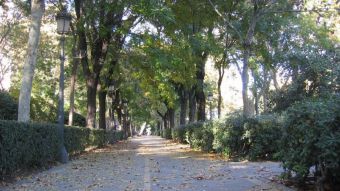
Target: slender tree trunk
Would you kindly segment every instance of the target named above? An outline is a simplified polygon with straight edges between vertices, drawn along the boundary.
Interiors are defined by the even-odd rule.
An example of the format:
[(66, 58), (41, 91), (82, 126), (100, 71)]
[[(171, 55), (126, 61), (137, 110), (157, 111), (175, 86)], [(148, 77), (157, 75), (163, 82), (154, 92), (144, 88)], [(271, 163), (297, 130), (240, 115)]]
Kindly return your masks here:
[(187, 92), (183, 87), (181, 92), (180, 99), (180, 125), (185, 125), (186, 121), (187, 105)]
[(191, 123), (195, 122), (196, 118), (196, 105), (195, 90), (197, 88), (193, 87), (189, 93), (189, 123)]
[(99, 103), (99, 128), (102, 129), (106, 129), (106, 114), (105, 116), (106, 112), (106, 97), (107, 91), (101, 89), (98, 93)]
[(270, 82), (269, 73), (267, 69), (265, 67), (264, 70), (264, 79), (263, 96), (263, 109), (264, 113), (267, 113), (268, 111), (268, 100), (269, 90)]
[(75, 107), (74, 108), (75, 91), (76, 79), (77, 75), (77, 71), (79, 63), (79, 61), (76, 57), (77, 52), (76, 47), (76, 40), (74, 40), (74, 42), (72, 50), (73, 57), (72, 64), (71, 80), (70, 85), (70, 108), (68, 121), (68, 125), (71, 126), (73, 125), (73, 118)]
[[(220, 68), (219, 70), (219, 74), (218, 85), (217, 83), (218, 87), (218, 118), (222, 117), (221, 116), (222, 101), (221, 86), (224, 74), (224, 69), (225, 68)], [(222, 69), (223, 71), (221, 71)]]
[(45, 10), (45, 0), (31, 0), (31, 23), (29, 32), (29, 36), (27, 50), (27, 54), (23, 70), (23, 75), (19, 98), (18, 109), (18, 121), (27, 122), (30, 120), (30, 106), (32, 86), (34, 74), (35, 67), (37, 58), (37, 54), (40, 36), (40, 31), (42, 18)]
[(275, 89), (277, 92), (279, 89), (279, 87), (277, 79), (277, 73), (276, 75), (277, 72), (274, 68), (272, 71), (272, 77)]
[(116, 121), (115, 116), (115, 112), (114, 101), (114, 97), (110, 98), (112, 99), (112, 103), (110, 109), (110, 117), (111, 123), (110, 123), (111, 125), (110, 126), (112, 127), (112, 122), (113, 124), (113, 129), (116, 130), (117, 130), (116, 125), (115, 119)]

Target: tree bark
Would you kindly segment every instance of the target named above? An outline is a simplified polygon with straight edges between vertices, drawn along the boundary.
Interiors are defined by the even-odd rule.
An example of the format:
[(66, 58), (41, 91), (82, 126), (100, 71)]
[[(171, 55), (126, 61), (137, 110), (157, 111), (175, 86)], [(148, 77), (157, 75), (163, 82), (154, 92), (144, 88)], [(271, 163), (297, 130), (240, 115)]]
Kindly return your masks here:
[(105, 116), (106, 112), (106, 97), (107, 91), (102, 89), (98, 92), (99, 96), (98, 94), (99, 102), (99, 128), (102, 129), (106, 129), (106, 114)]
[(243, 114), (245, 117), (249, 117), (253, 115), (251, 100), (249, 98), (248, 93), (249, 73), (248, 75), (249, 65), (249, 60), (251, 53), (251, 47), (253, 42), (252, 40), (254, 36), (256, 24), (257, 23), (258, 11), (257, 5), (255, 2), (254, 7), (253, 14), (250, 21), (249, 26), (246, 37), (244, 40), (243, 45), (243, 66), (241, 78), (242, 78), (242, 89), (243, 109)]
[(175, 110), (173, 108), (169, 108), (168, 110), (169, 124), (170, 129), (176, 128), (175, 127)]
[(222, 117), (221, 116), (222, 101), (221, 86), (223, 80), (224, 74), (224, 68), (222, 64), (221, 65), (219, 68), (219, 72), (218, 85), (218, 118)]
[(34, 74), (35, 67), (37, 58), (37, 54), (40, 36), (40, 31), (42, 18), (45, 10), (45, 0), (31, 0), (31, 23), (29, 32), (29, 36), (27, 50), (27, 54), (23, 70), (23, 75), (19, 98), (18, 109), (18, 121), (24, 122), (28, 122), (30, 119), (30, 106), (32, 86)]
[(196, 105), (195, 90), (197, 88), (193, 87), (189, 93), (189, 123), (191, 123), (195, 122), (196, 118)]
[(86, 120), (88, 129), (89, 128), (95, 128), (96, 110), (96, 100), (97, 88), (99, 79), (98, 78), (94, 78), (90, 77), (87, 80), (87, 113)]
[(264, 70), (264, 79), (263, 96), (263, 112), (266, 113), (268, 112), (268, 106), (269, 108), (268, 101), (269, 89), (270, 83), (269, 72), (265, 67)]
[(207, 57), (207, 53), (203, 53), (203, 56), (201, 56), (199, 61), (197, 64), (196, 78), (197, 80), (196, 92), (197, 110), (197, 120), (200, 121), (204, 121), (206, 120), (206, 116), (205, 109), (206, 103), (204, 91), (204, 86), (205, 68), (205, 62)]
[(181, 88), (180, 101), (180, 125), (185, 125), (186, 123), (186, 118), (187, 114), (186, 116), (187, 110), (187, 91), (183, 88)]
[(74, 108), (75, 87), (76, 83), (77, 71), (79, 63), (78, 59), (76, 58), (77, 54), (76, 42), (76, 38), (75, 38), (72, 50), (73, 57), (72, 64), (71, 80), (70, 85), (70, 108), (68, 121), (68, 125), (71, 126), (73, 125), (73, 118), (75, 107)]

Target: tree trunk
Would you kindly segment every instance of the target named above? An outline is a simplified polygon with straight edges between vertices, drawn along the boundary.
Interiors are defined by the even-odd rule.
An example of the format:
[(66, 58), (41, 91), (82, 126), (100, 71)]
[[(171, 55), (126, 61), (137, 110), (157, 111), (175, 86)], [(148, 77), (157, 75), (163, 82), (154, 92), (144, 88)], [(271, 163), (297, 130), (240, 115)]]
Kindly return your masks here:
[(264, 79), (263, 96), (263, 109), (264, 113), (267, 113), (268, 111), (268, 106), (269, 108), (268, 101), (269, 89), (270, 83), (269, 72), (265, 67), (264, 69)]
[(196, 92), (197, 110), (197, 120), (200, 121), (204, 121), (206, 120), (206, 116), (205, 109), (206, 103), (204, 91), (204, 86), (205, 68), (205, 63), (207, 56), (206, 52), (202, 54), (204, 55), (200, 57), (200, 60), (197, 65), (196, 77), (197, 81)]
[(86, 116), (87, 126), (89, 128), (95, 128), (96, 110), (96, 98), (98, 82), (99, 81), (98, 78), (91, 78), (87, 79), (87, 118)]
[(68, 125), (71, 126), (73, 125), (73, 117), (75, 108), (74, 107), (75, 88), (76, 83), (77, 71), (79, 63), (79, 62), (75, 57), (77, 56), (76, 53), (77, 52), (76, 47), (76, 40), (74, 40), (74, 42), (72, 50), (73, 57), (72, 64), (71, 80), (70, 85), (70, 108), (68, 121)]
[[(221, 86), (223, 78), (223, 75), (219, 74), (218, 85), (218, 118), (222, 117), (221, 116), (222, 101)], [(222, 70), (224, 70), (223, 68)]]
[(18, 109), (18, 121), (24, 122), (28, 122), (30, 119), (30, 105), (32, 86), (34, 74), (35, 67), (37, 58), (37, 54), (40, 36), (41, 23), (45, 8), (45, 0), (31, 0), (31, 23), (29, 32), (29, 36), (27, 50), (27, 55), (24, 66), (23, 71), (23, 75), (19, 98)]
[(106, 129), (106, 114), (105, 116), (106, 112), (106, 97), (107, 91), (103, 90), (101, 90), (98, 92), (99, 104), (99, 128), (102, 129)]
[(170, 129), (174, 129), (175, 127), (175, 110), (173, 108), (169, 108), (168, 110), (169, 116), (168, 114), (169, 120)]
[(185, 125), (186, 121), (187, 105), (187, 92), (183, 87), (181, 92), (180, 99), (180, 125)]
[(197, 88), (193, 87), (189, 93), (189, 123), (191, 123), (195, 122), (196, 118), (196, 105), (195, 90)]
[(163, 119), (164, 127), (163, 125), (164, 129), (165, 130), (169, 128), (169, 119), (168, 115), (169, 117), (169, 112), (167, 111), (164, 115)]
[(249, 117), (252, 116), (252, 112), (253, 114), (251, 107), (251, 101), (249, 98), (248, 94), (248, 90), (249, 76), (248, 71), (249, 69), (248, 64), (250, 53), (250, 51), (247, 47), (245, 51), (244, 49), (244, 55), (242, 75), (241, 77), (242, 79), (242, 90), (243, 108), (243, 114), (245, 117)]
[(241, 75), (242, 81), (242, 89), (243, 109), (243, 114), (245, 117), (249, 117), (253, 115), (251, 100), (249, 98), (248, 93), (249, 73), (248, 75), (249, 65), (249, 60), (251, 53), (252, 40), (254, 36), (255, 29), (257, 21), (258, 11), (257, 5), (255, 2), (254, 7), (253, 15), (249, 24), (249, 26), (246, 37), (244, 40), (243, 45), (244, 50), (243, 51), (243, 64), (242, 77)]

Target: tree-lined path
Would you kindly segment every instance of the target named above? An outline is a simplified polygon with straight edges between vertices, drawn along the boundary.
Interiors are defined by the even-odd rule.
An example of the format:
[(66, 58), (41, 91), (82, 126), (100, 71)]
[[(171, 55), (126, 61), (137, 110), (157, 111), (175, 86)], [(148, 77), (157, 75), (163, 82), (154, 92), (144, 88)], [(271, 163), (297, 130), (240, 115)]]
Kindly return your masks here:
[(155, 136), (146, 136), (134, 138), (124, 142), (119, 143), (104, 149), (99, 149), (87, 154), (83, 155), (67, 164), (58, 166), (46, 171), (36, 174), (0, 188), (0, 190), (89, 190), (105, 190), (110, 191), (115, 190), (119, 191), (126, 190), (190, 190), (194, 191), (205, 190), (223, 191), (228, 190), (236, 191), (239, 190), (292, 190), (281, 185), (278, 185), (270, 180), (279, 175), (282, 171), (278, 163), (270, 162), (229, 162), (217, 159), (212, 155), (192, 151), (187, 145), (176, 144)]

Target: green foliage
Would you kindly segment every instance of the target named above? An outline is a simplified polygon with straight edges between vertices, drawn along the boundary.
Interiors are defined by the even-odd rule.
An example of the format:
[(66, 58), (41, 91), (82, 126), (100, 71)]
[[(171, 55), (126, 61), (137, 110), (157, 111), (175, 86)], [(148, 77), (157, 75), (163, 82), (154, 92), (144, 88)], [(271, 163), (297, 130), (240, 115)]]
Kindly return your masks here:
[[(21, 123), (14, 121), (4, 121), (0, 120), (0, 176), (8, 175), (19, 169), (44, 166), (49, 162), (57, 160), (59, 149), (61, 145), (58, 126), (54, 124), (40, 123), (42, 124), (34, 123)], [(84, 151), (86, 147), (92, 146), (93, 147), (99, 147), (104, 146), (107, 142), (108, 136), (104, 130), (75, 127), (65, 127), (64, 132), (64, 140), (66, 149), (70, 155), (78, 154)]]
[(16, 120), (17, 118), (17, 110), (18, 106), (16, 101), (11, 97), (9, 93), (4, 91), (0, 91), (0, 120)]
[(162, 138), (168, 139), (172, 139), (172, 132), (170, 128), (166, 128), (168, 129), (163, 129), (162, 134)]
[(280, 146), (280, 139), (282, 136), (282, 121), (279, 115), (262, 115), (254, 118), (248, 119), (244, 126), (245, 130), (243, 137), (247, 140), (248, 155), (251, 160), (258, 159), (274, 159), (274, 155), (279, 151)]
[(246, 119), (243, 116), (240, 112), (236, 112), (229, 115), (225, 120), (211, 121), (203, 123), (196, 123), (188, 124), (182, 127), (173, 129), (172, 136), (175, 141), (183, 143), (189, 143), (192, 148), (199, 149), (208, 152), (213, 151), (222, 154), (227, 157), (246, 157), (252, 160), (261, 159), (273, 159), (273, 156), (279, 151), (280, 139), (282, 136), (281, 126), (282, 126), (281, 118), (276, 115), (262, 115), (257, 117)]
[(203, 151), (208, 152), (212, 151), (213, 147), (213, 143), (214, 137), (211, 127), (211, 123), (207, 123), (203, 124), (197, 124), (197, 126), (194, 125), (193, 128), (189, 129), (189, 131), (187, 131), (187, 136), (191, 147), (197, 149), (199, 149)]
[(180, 126), (180, 127), (172, 129), (172, 139), (177, 142), (182, 143), (187, 143), (186, 140), (186, 131), (185, 126)]
[(89, 142), (90, 129), (89, 128), (85, 128), (69, 126), (64, 130), (64, 141), (67, 152), (72, 155), (74, 154), (78, 154), (84, 151), (87, 146), (88, 146)]
[(112, 131), (108, 131), (106, 137), (107, 135), (107, 140), (109, 144), (112, 144), (118, 141), (126, 139), (124, 132), (122, 131), (110, 130)]
[[(73, 118), (73, 126), (85, 127), (86, 125), (86, 118), (80, 114), (75, 112), (74, 111)], [(65, 113), (64, 118), (65, 116), (65, 124), (68, 124), (69, 113), (67, 112), (63, 112)]]
[(60, 145), (60, 139), (58, 135), (58, 126), (51, 124), (37, 124), (19, 123), (15, 121), (0, 121), (0, 176), (12, 173), (18, 169), (27, 168), (44, 165), (49, 161), (52, 161), (56, 159)]
[(225, 119), (225, 122), (220, 122), (216, 124), (219, 124), (215, 126), (214, 131), (215, 137), (214, 144), (214, 148), (217, 152), (222, 153), (227, 156), (231, 156), (231, 155), (235, 156), (242, 155), (242, 156), (246, 154), (245, 145), (246, 147), (246, 142), (243, 135), (244, 135), (245, 130), (244, 129), (244, 125), (246, 121), (241, 112), (235, 112), (231, 114)]
[(282, 140), (282, 148), (280, 155), (284, 167), (289, 171), (295, 172), (298, 180), (303, 181), (309, 174), (311, 167), (315, 166), (317, 171), (314, 176), (322, 176), (330, 180), (339, 180), (340, 174), (340, 127), (340, 96), (333, 96), (328, 98), (322, 98), (304, 101), (295, 104), (286, 111), (286, 114)]

